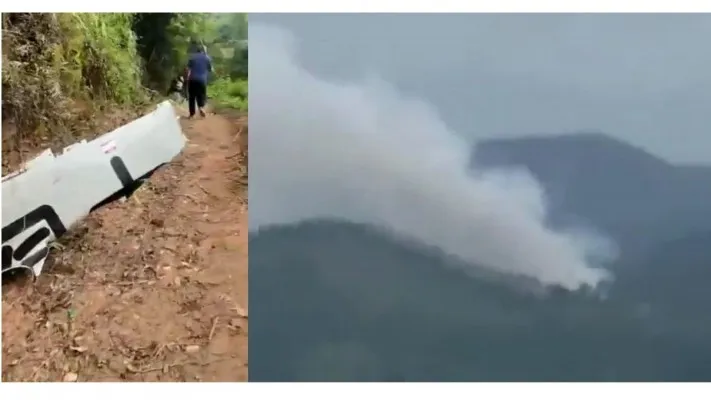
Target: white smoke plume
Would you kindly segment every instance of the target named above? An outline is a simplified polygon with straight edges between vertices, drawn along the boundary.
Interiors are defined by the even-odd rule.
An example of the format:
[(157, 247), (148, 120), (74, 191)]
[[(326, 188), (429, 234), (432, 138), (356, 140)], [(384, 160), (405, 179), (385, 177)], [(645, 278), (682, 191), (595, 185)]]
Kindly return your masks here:
[(311, 74), (299, 65), (294, 54), (293, 37), (286, 31), (263, 24), (249, 24), (250, 64), (250, 163), (249, 168), (250, 232), (269, 225), (294, 223), (309, 219), (330, 217), (375, 225), (430, 246), (436, 246), (446, 253), (472, 263), (505, 272), (537, 278), (544, 284), (557, 284), (573, 289), (585, 284), (593, 286), (607, 276), (607, 272), (587, 263), (590, 243), (587, 236), (555, 232), (545, 226), (545, 197), (540, 187), (528, 174), (505, 171), (492, 174), (472, 172), (468, 165), (473, 146), (448, 129), (432, 107), (422, 100), (406, 97), (384, 82), (374, 79), (348, 83), (327, 81)]

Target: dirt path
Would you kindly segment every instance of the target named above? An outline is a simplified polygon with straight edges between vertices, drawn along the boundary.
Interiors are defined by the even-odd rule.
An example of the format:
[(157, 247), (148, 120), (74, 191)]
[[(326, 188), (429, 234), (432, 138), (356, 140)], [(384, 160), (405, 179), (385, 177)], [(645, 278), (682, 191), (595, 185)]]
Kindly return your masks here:
[(189, 141), (181, 156), (170, 165), (160, 170), (127, 202), (111, 204), (91, 215), (62, 240), (63, 249), (56, 252), (35, 284), (10, 282), (2, 286), (2, 381), (245, 381), (247, 377), (248, 298), (246, 172), (247, 132), (245, 119), (210, 114), (206, 119), (181, 122)]

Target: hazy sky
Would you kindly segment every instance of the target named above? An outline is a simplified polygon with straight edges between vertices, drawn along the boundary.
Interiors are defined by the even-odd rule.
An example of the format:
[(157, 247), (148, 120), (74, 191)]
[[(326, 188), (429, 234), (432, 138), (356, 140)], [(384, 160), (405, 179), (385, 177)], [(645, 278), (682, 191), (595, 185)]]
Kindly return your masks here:
[(250, 15), (250, 21), (268, 22), (289, 30), (297, 37), (298, 57), (309, 70), (323, 77), (350, 79), (376, 74), (408, 93), (424, 97), (436, 106), (447, 124), (461, 135), (478, 138), (537, 133), (556, 133), (586, 130), (602, 131), (643, 147), (672, 161), (711, 163), (711, 14), (685, 15), (539, 14), (399, 15), (377, 14), (324, 14)]

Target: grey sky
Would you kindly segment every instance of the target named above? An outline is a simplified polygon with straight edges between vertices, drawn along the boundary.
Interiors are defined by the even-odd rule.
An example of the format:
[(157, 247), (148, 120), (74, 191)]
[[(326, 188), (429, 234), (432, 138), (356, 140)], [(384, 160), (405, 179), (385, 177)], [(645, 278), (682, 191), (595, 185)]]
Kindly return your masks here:
[(711, 27), (711, 14), (684, 15), (577, 14), (461, 14), (455, 15), (427, 14), (320, 14), (260, 15), (250, 14), (250, 21), (268, 22), (289, 30), (298, 37), (299, 58), (308, 69), (320, 76), (341, 79), (361, 78), (374, 72), (406, 92), (424, 97), (436, 106), (447, 124), (460, 134), (475, 138), (536, 133), (556, 133), (586, 130), (602, 131), (643, 147), (672, 161), (711, 163)]

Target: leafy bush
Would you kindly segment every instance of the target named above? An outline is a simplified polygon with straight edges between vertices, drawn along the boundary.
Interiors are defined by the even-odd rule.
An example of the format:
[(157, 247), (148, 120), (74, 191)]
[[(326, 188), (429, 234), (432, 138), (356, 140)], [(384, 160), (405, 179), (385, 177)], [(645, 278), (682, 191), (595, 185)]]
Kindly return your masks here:
[(144, 105), (149, 96), (141, 85), (141, 62), (136, 50), (135, 36), (131, 28), (133, 15), (120, 13), (95, 14), (91, 13), (9, 13), (3, 15), (3, 61), (2, 65), (3, 113), (3, 125), (11, 124), (19, 137), (11, 137), (3, 129), (3, 143), (13, 145), (19, 140), (24, 141), (74, 132), (78, 123), (92, 122), (94, 112), (107, 105), (130, 106)]
[(214, 77), (208, 88), (208, 97), (219, 107), (225, 107), (244, 111), (248, 111), (248, 61), (247, 28), (246, 14), (216, 14), (212, 20), (217, 33), (210, 44), (212, 48), (211, 54), (214, 70)]
[(132, 30), (133, 15), (125, 13), (107, 13), (103, 14), (85, 13), (75, 13), (71, 14), (57, 14), (64, 40), (60, 62), (67, 66), (74, 79), (68, 80), (73, 84), (74, 94), (95, 99), (107, 100), (119, 104), (128, 104), (144, 100), (146, 94), (141, 85), (141, 64), (136, 45), (136, 37)]
[(214, 101), (217, 106), (232, 108), (242, 111), (248, 111), (248, 80), (234, 80), (229, 77), (220, 77), (211, 82), (208, 92), (210, 99)]

